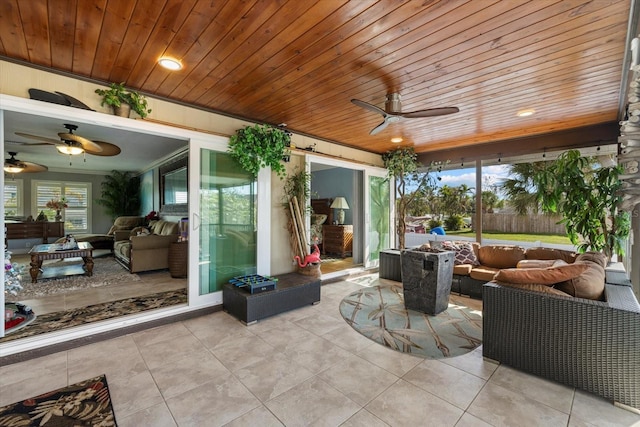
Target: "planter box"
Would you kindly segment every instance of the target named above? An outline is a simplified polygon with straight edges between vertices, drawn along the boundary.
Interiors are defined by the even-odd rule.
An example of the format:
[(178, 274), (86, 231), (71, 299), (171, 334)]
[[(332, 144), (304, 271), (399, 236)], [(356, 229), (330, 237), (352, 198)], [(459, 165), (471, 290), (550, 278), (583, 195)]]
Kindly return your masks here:
[(402, 281), (401, 271), (400, 250), (392, 249), (380, 251), (379, 256), (380, 263), (379, 266), (379, 278), (392, 280), (400, 282)]
[(435, 315), (447, 309), (452, 282), (454, 261), (454, 252), (449, 251), (436, 253), (411, 250), (403, 250), (401, 254), (402, 279), (404, 294), (405, 308), (418, 311), (431, 315)]
[(230, 283), (224, 283), (223, 288), (223, 309), (228, 312), (246, 324), (250, 324), (262, 319), (291, 310), (320, 302), (321, 294), (321, 278), (292, 273), (275, 276), (278, 286), (274, 289), (259, 293), (251, 293)]

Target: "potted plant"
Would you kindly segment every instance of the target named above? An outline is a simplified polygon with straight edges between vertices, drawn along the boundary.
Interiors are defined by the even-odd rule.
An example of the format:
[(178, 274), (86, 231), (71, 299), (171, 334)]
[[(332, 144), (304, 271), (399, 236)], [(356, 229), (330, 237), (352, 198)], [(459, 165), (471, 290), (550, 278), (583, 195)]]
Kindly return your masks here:
[(248, 126), (243, 129), (239, 129), (236, 134), (231, 136), (229, 144), (229, 153), (239, 164), (243, 169), (250, 173), (255, 177), (262, 167), (270, 167), (282, 180), (286, 175), (286, 169), (283, 163), (284, 156), (289, 156), (290, 134), (281, 129), (268, 125), (262, 125), (258, 124), (254, 126)]
[(105, 207), (106, 212), (114, 219), (120, 216), (135, 215), (139, 215), (140, 203), (139, 193), (140, 185), (140, 179), (129, 172), (121, 172), (113, 169), (111, 175), (107, 175), (101, 185), (101, 199), (96, 200), (96, 203)]
[[(419, 173), (418, 169), (421, 165), (417, 160), (417, 156), (413, 148), (409, 147), (401, 147), (383, 154), (382, 158), (385, 167), (388, 171), (388, 177), (394, 180), (396, 188), (396, 233), (398, 237), (399, 248), (404, 250), (405, 242), (406, 216), (413, 201), (429, 187), (435, 187), (435, 181), (430, 175), (429, 171)], [(405, 193), (408, 187), (414, 190), (410, 193)]]
[(102, 98), (101, 106), (108, 105), (113, 108), (114, 114), (126, 117), (129, 117), (129, 109), (131, 109), (137, 113), (141, 118), (145, 118), (152, 110), (148, 108), (147, 100), (144, 96), (137, 92), (132, 90), (128, 90), (124, 87), (124, 83), (111, 83), (108, 89), (96, 89), (94, 92), (103, 97)]
[(595, 167), (595, 159), (581, 156), (579, 150), (571, 150), (564, 153), (533, 176), (537, 191), (537, 196), (544, 212), (561, 214), (564, 218), (559, 222), (564, 224), (571, 242), (577, 246), (579, 252), (592, 251), (602, 252), (610, 259), (615, 254), (620, 256), (624, 255), (623, 243), (630, 233), (630, 214), (621, 210), (622, 194), (622, 183), (619, 177), (623, 170), (621, 165)]

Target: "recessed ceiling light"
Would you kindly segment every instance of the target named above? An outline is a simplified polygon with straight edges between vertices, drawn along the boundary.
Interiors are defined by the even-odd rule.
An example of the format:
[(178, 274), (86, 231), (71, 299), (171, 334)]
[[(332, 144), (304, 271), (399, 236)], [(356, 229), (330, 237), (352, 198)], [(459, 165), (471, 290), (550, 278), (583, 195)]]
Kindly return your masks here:
[(393, 137), (392, 139), (391, 137), (391, 142), (394, 143), (399, 143), (403, 141), (403, 138), (401, 137)]
[(518, 111), (517, 114), (518, 117), (527, 117), (532, 115), (536, 112), (535, 111), (534, 109), (526, 109), (524, 110)]
[(182, 65), (181, 62), (175, 59), (168, 57), (163, 57), (158, 60), (159, 65), (167, 69), (174, 71), (182, 69)]

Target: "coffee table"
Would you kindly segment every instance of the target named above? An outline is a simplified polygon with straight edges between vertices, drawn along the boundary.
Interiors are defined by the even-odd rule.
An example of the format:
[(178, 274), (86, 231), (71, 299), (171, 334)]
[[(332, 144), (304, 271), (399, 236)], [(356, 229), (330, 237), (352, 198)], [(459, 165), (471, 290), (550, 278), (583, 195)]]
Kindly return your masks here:
[[(63, 244), (42, 244), (34, 246), (29, 252), (31, 256), (30, 268), (29, 272), (33, 283), (37, 283), (37, 279), (66, 276), (71, 275), (84, 274), (92, 277), (94, 264), (93, 259), (93, 246), (87, 242), (77, 242), (77, 248), (71, 249), (63, 249)], [(81, 257), (85, 263), (81, 266), (77, 265), (67, 266), (42, 268), (43, 261), (47, 260), (73, 258), (75, 257)]]

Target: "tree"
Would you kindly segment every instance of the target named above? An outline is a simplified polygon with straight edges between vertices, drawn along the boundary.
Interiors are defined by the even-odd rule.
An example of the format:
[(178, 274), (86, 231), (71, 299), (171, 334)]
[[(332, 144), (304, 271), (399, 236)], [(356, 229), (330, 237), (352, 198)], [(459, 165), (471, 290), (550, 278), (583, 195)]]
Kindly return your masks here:
[(629, 214), (618, 209), (623, 198), (618, 191), (623, 187), (619, 177), (623, 170), (622, 166), (594, 167), (595, 159), (580, 156), (579, 150), (571, 150), (560, 155), (556, 161), (548, 163), (545, 168), (534, 173), (533, 179), (542, 208), (546, 212), (562, 214), (563, 219), (559, 222), (565, 224), (569, 238), (581, 253), (588, 250), (603, 252), (610, 259), (613, 254), (624, 255), (623, 241), (628, 237), (630, 230), (630, 221)]
[[(435, 187), (435, 180), (430, 176), (429, 171), (423, 172), (418, 172), (419, 164), (414, 150), (410, 147), (401, 147), (383, 154), (382, 158), (384, 165), (388, 170), (388, 177), (395, 180), (396, 188), (396, 232), (398, 239), (400, 249), (404, 249), (405, 243), (406, 216), (409, 208), (414, 200), (420, 194), (422, 190), (428, 187)], [(413, 192), (407, 194), (407, 188), (415, 188)]]
[(472, 205), (472, 199), (471, 195), (474, 190), (465, 184), (461, 184), (459, 187), (452, 187), (445, 185), (441, 188), (439, 194), (443, 212), (448, 216), (467, 213)]
[(496, 193), (491, 191), (482, 191), (481, 195), (482, 213), (493, 213), (494, 208), (498, 207), (500, 201)]
[(501, 190), (505, 195), (509, 203), (519, 215), (525, 215), (530, 212), (537, 213), (541, 210), (537, 186), (534, 177), (539, 173), (545, 169), (547, 162), (534, 162), (532, 163), (520, 163), (510, 165), (509, 174), (511, 178), (503, 180), (500, 185)]

